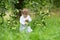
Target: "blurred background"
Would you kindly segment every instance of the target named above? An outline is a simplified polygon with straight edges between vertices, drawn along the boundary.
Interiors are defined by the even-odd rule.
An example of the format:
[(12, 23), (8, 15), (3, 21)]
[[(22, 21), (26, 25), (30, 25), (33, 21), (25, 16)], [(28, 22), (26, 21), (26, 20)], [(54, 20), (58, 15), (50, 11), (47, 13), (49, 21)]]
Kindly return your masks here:
[[(0, 0), (0, 40), (60, 40), (60, 0)], [(31, 21), (30, 25), (33, 30), (33, 32), (31, 33), (29, 33), (27, 34), (23, 32), (21, 34), (19, 30), (20, 26), (20, 24), (19, 20), (20, 22), (21, 10), (24, 8), (28, 8), (29, 10), (29, 12), (32, 18), (32, 23)]]

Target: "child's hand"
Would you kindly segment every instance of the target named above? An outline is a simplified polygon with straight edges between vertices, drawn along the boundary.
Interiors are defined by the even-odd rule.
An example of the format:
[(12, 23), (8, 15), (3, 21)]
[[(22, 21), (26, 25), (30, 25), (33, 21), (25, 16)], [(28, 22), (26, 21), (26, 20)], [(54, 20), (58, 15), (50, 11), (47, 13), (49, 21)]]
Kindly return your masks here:
[(25, 22), (26, 25), (29, 25), (28, 22)]
[(25, 20), (25, 22), (28, 22), (28, 20)]
[(27, 20), (26, 18), (25, 23), (28, 27), (29, 23), (28, 18)]

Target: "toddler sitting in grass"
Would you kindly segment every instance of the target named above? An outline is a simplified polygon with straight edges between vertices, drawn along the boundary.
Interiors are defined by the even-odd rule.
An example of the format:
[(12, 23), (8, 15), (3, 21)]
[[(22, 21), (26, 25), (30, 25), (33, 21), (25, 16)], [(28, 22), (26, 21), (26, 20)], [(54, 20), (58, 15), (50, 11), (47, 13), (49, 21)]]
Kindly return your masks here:
[(24, 8), (21, 12), (22, 14), (20, 18), (20, 32), (24, 31), (28, 32), (32, 32), (32, 30), (30, 26), (29, 25), (29, 24), (32, 20), (30, 16), (27, 8)]

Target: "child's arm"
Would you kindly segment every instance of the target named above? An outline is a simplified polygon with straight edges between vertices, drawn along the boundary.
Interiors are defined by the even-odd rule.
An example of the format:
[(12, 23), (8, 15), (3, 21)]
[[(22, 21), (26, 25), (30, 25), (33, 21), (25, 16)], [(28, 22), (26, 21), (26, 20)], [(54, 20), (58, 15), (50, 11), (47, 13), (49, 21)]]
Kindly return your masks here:
[(28, 23), (32, 21), (32, 20), (30, 16), (27, 16), (29, 17), (25, 20), (25, 24), (28, 25), (30, 24)]
[(24, 21), (26, 22), (31, 22), (32, 20), (30, 16), (27, 17), (29, 18)]
[(30, 16), (28, 18), (29, 23), (30, 22), (32, 21), (32, 20)]

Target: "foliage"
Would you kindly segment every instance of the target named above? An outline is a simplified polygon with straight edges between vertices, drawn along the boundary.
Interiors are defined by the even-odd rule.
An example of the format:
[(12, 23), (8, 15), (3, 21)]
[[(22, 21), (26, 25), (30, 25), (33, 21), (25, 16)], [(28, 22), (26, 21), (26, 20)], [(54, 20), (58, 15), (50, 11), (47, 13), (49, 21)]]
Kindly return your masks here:
[(60, 7), (60, 0), (53, 0), (53, 6), (54, 4), (57, 8)]
[[(51, 7), (50, 2), (50, 0), (24, 0), (23, 4), (24, 2), (23, 7), (25, 7), (31, 10), (33, 17), (32, 15), (33, 19), (33, 20), (30, 24), (32, 28), (34, 31), (31, 33), (25, 34), (27, 33), (21, 33), (18, 31), (20, 26), (19, 19), (18, 17), (17, 19), (17, 15), (19, 11), (19, 10), (15, 8), (15, 4), (19, 2), (18, 0), (0, 0), (0, 40), (60, 40), (60, 27), (59, 22), (60, 24), (60, 18), (58, 17), (51, 17), (51, 18), (47, 16), (50, 16), (49, 13)], [(41, 28), (44, 27), (45, 26), (45, 28)], [(47, 25), (46, 23), (47, 21)], [(53, 30), (52, 31), (52, 29), (53, 29)]]
[(32, 15), (36, 15), (34, 16), (36, 17), (33, 16), (34, 18), (32, 23), (30, 24), (33, 25), (33, 28), (37, 26), (37, 25), (42, 26), (46, 26), (45, 18), (48, 17), (50, 9), (51, 5), (50, 7), (50, 2), (47, 0), (43, 0), (45, 1), (41, 0), (36, 1), (38, 0), (32, 0), (34, 1), (30, 0), (31, 1), (26, 0), (23, 2), (25, 3), (25, 7), (31, 10), (33, 13)]
[[(9, 14), (9, 12), (12, 13), (14, 9), (14, 6), (12, 6), (14, 2), (13, 0), (0, 0), (0, 28), (3, 27), (1, 28), (5, 27), (3, 28), (8, 28), (9, 30), (13, 28), (11, 27), (15, 27), (16, 30), (16, 25), (14, 24), (17, 24), (16, 19), (15, 21), (16, 17), (15, 15), (16, 15), (15, 13), (13, 17), (12, 15), (14, 14)], [(14, 19), (14, 20), (13, 21), (13, 19)]]
[[(31, 33), (26, 33), (28, 34), (22, 33), (21, 33), (15, 30), (16, 31), (12, 30), (14, 31), (9, 31), (9, 29), (8, 28), (4, 28), (0, 27), (0, 40), (60, 40), (60, 17), (56, 17), (55, 16), (51, 17), (48, 17), (50, 18), (46, 19), (47, 24), (46, 28), (42, 28), (42, 30), (38, 25), (36, 29), (35, 27), (35, 30)], [(6, 27), (5, 24), (4, 26)], [(52, 29), (53, 29), (53, 30), (52, 31)]]
[[(37, 0), (39, 1), (35, 0), (33, 0), (27, 1), (29, 0), (24, 0), (23, 2), (23, 4), (24, 2), (23, 7), (25, 7), (31, 10), (35, 16), (31, 24), (32, 27), (33, 25), (33, 28), (39, 25), (40, 26), (46, 26), (45, 18), (49, 15), (49, 12), (50, 8), (49, 10), (50, 6), (50, 2), (47, 0)], [(17, 19), (17, 14), (19, 11), (20, 10), (16, 9), (14, 4), (19, 3), (19, 1), (17, 0), (1, 0), (0, 3), (1, 1), (0, 6), (1, 10), (0, 11), (1, 16), (2, 20), (0, 20), (4, 23), (2, 23), (3, 25), (6, 21), (7, 25), (8, 26), (10, 27), (8, 28), (15, 29), (18, 27), (16, 26), (19, 22), (19, 19)], [(40, 6), (39, 7), (39, 5), (40, 5)], [(1, 12), (2, 12), (2, 13), (1, 14)], [(39, 18), (39, 19), (38, 20), (38, 18)]]

